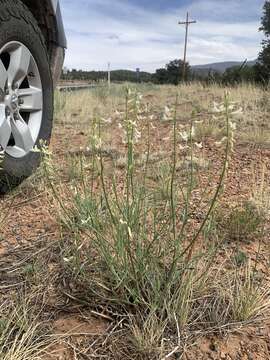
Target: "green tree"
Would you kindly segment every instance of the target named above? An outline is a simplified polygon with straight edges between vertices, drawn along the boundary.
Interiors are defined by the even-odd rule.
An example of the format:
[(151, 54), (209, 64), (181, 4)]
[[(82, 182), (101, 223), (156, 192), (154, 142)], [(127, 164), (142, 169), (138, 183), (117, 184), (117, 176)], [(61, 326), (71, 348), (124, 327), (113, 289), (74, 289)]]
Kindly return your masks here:
[(167, 70), (164, 68), (160, 68), (162, 69), (157, 69), (155, 74), (153, 76), (153, 81), (158, 84), (167, 84), (168, 82), (168, 77)]
[[(183, 64), (184, 64), (182, 60), (177, 60), (177, 59), (168, 63), (165, 68), (159, 69), (156, 72), (153, 77), (154, 81), (155, 82), (161, 84), (171, 84), (178, 85), (183, 79)], [(188, 63), (186, 63), (186, 80), (190, 80), (191, 76), (191, 69)]]
[(255, 66), (250, 66), (247, 65), (243, 66), (235, 66), (227, 69), (224, 73), (222, 79), (223, 84), (228, 85), (234, 85), (243, 82), (255, 82), (257, 77), (256, 68)]
[(258, 63), (256, 66), (257, 76), (257, 80), (261, 81), (266, 82), (268, 83), (270, 79), (270, 1), (267, 0), (264, 5), (263, 8), (263, 15), (261, 21), (262, 24), (259, 30), (265, 33), (265, 38), (262, 43), (262, 49), (259, 55), (258, 59)]
[[(175, 84), (176, 85), (180, 83), (183, 78), (183, 68), (184, 62), (181, 60), (173, 60), (175, 61), (171, 61), (166, 67), (168, 73), (168, 77), (169, 83)], [(186, 79), (187, 81), (190, 77), (190, 67), (188, 63), (186, 63)]]
[[(92, 82), (107, 81), (107, 77), (108, 75), (106, 71), (87, 71), (81, 70), (73, 69), (61, 74), (63, 80), (82, 80)], [(112, 70), (111, 73), (111, 82), (124, 82), (126, 81), (131, 82), (138, 82), (138, 75), (136, 71), (124, 70)], [(139, 82), (152, 82), (152, 74), (145, 72), (140, 72), (139, 77)]]

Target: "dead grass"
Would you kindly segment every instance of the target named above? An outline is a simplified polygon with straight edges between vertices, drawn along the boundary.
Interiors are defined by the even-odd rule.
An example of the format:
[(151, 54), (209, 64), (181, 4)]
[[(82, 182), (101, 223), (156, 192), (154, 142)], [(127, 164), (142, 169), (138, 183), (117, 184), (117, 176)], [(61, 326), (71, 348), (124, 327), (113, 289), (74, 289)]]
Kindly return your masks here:
[(11, 303), (7, 301), (1, 304), (0, 311), (1, 309), (0, 322), (0, 358), (4, 360), (39, 360), (49, 343), (46, 337), (46, 328), (39, 319), (39, 317), (42, 312), (42, 308), (37, 310), (32, 302), (31, 296), (28, 299), (26, 293)]

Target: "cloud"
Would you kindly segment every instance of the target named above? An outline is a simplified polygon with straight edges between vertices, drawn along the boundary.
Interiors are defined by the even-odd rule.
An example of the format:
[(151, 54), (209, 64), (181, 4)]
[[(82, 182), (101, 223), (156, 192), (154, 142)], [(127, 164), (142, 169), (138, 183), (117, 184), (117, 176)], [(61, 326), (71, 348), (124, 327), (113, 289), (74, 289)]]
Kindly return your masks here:
[[(190, 28), (188, 58), (191, 64), (198, 64), (217, 61), (253, 59), (257, 56), (260, 46), (262, 35), (257, 32), (260, 24), (260, 16), (263, 0), (225, 1), (200, 0), (186, 3), (179, 7), (167, 6), (161, 10), (157, 5), (160, 1), (149, 1), (147, 7), (139, 0), (128, 1), (120, 0), (81, 0), (62, 0), (62, 7), (68, 40), (68, 49), (66, 57), (66, 64), (69, 68), (96, 69), (105, 69), (110, 61), (114, 69), (121, 68), (134, 69), (139, 67), (143, 70), (152, 71), (171, 60), (182, 56), (183, 50), (184, 28), (178, 25), (178, 20), (184, 18), (186, 10), (190, 10), (198, 22)], [(162, 4), (175, 2), (163, 0)]]

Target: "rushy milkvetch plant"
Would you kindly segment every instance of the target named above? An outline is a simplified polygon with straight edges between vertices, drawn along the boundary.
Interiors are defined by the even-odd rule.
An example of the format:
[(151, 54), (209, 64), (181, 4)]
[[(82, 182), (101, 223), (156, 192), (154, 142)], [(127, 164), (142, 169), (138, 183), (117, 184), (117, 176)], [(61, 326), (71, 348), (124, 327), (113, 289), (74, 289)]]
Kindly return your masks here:
[[(129, 311), (138, 310), (146, 319), (150, 315), (166, 323), (166, 330), (176, 326), (182, 330), (196, 318), (196, 300), (209, 275), (214, 250), (210, 249), (204, 251), (200, 245), (201, 235), (213, 212), (223, 188), (234, 143), (234, 127), (233, 119), (236, 113), (236, 105), (231, 103), (227, 93), (222, 104), (214, 106), (213, 115), (222, 119), (225, 123), (226, 137), (220, 143), (225, 145), (224, 159), (217, 187), (213, 192), (208, 208), (199, 224), (195, 225), (190, 214), (200, 210), (193, 208), (194, 172), (194, 149), (200, 151), (203, 144), (195, 142), (196, 124), (192, 119), (186, 128), (180, 127), (177, 120), (177, 98), (175, 110), (166, 109), (166, 118), (171, 124), (171, 147), (168, 171), (168, 196), (161, 197), (149, 182), (149, 173), (154, 169), (150, 166), (151, 144), (150, 130), (154, 128), (153, 117), (148, 106), (143, 104), (141, 95), (128, 89), (126, 93), (125, 112), (118, 112), (119, 133), (126, 151), (126, 162), (123, 174), (119, 174), (118, 170), (107, 172), (107, 163), (102, 154), (102, 134), (104, 123), (97, 116), (94, 120), (90, 137), (90, 147), (94, 148), (91, 168), (97, 168), (97, 179), (85, 173), (81, 183), (73, 183), (69, 196), (73, 200), (71, 209), (63, 205), (63, 200), (55, 190), (51, 175), (47, 176), (52, 192), (62, 208), (62, 218), (74, 235), (75, 241), (74, 249), (65, 254), (65, 262), (89, 284), (89, 290), (100, 299), (119, 305)], [(187, 178), (183, 185), (177, 174), (177, 164), (183, 147), (179, 142), (179, 136), (187, 151), (190, 162)], [(135, 156), (143, 146), (145, 150), (143, 166), (138, 166)], [(83, 241), (79, 241), (81, 232), (84, 232)], [(86, 237), (90, 246), (84, 246)], [(44, 168), (48, 172), (49, 166)]]
[[(150, 170), (148, 162), (151, 150), (150, 140), (146, 133), (147, 153), (146, 159), (143, 169), (137, 172), (134, 153), (139, 142), (143, 142), (143, 131), (149, 134), (149, 126), (147, 110), (142, 104), (140, 94), (127, 90), (126, 99), (126, 108), (119, 126), (127, 154), (123, 188), (120, 192), (115, 173), (110, 180), (106, 176), (106, 165), (101, 152), (94, 161), (99, 161), (100, 171), (100, 187), (101, 193), (97, 192), (88, 194), (77, 190), (75, 210), (77, 223), (80, 218), (80, 211), (84, 209), (83, 223), (80, 227), (86, 229), (96, 249), (106, 265), (110, 280), (110, 287), (115, 297), (120, 297), (124, 303), (137, 304), (153, 307), (159, 309), (163, 308), (169, 297), (180, 297), (179, 291), (183, 284), (182, 280), (191, 275), (196, 257), (193, 252), (204, 228), (214, 208), (222, 190), (234, 142), (234, 129), (233, 117), (236, 112), (227, 94), (223, 103), (214, 107), (215, 116), (224, 117), (226, 124), (225, 157), (219, 181), (208, 209), (199, 227), (190, 234), (190, 212), (192, 196), (194, 171), (192, 159), (194, 151), (194, 137), (196, 130), (193, 120), (188, 129), (179, 133), (189, 149), (191, 161), (191, 170), (189, 174), (189, 181), (185, 188), (177, 181), (176, 166), (178, 155), (178, 142), (177, 115), (176, 110), (171, 118), (172, 130), (172, 150), (170, 172), (169, 198), (160, 201), (153, 189), (149, 189), (147, 182), (147, 174)], [(102, 146), (101, 124), (92, 136), (95, 140), (93, 146)], [(176, 190), (182, 195), (179, 201), (175, 195)], [(147, 126), (148, 130), (142, 130), (142, 124)]]

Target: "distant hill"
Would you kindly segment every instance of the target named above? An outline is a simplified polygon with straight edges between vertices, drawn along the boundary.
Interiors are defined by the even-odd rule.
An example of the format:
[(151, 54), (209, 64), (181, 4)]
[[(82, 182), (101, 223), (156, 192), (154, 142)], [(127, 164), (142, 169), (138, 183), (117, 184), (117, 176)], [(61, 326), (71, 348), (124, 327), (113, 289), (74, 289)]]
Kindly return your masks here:
[[(209, 72), (209, 70), (216, 71), (222, 73), (223, 73), (229, 68), (236, 66), (240, 66), (244, 63), (243, 62), (233, 61), (227, 61), (229, 62), (210, 63), (212, 64), (198, 65), (192, 66), (192, 70), (193, 70), (196, 72), (201, 72), (206, 73), (204, 72)], [(246, 65), (251, 66), (255, 65), (257, 60), (252, 60), (254, 61), (248, 61)]]

